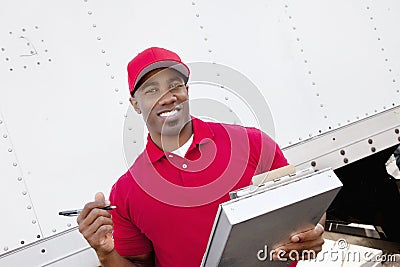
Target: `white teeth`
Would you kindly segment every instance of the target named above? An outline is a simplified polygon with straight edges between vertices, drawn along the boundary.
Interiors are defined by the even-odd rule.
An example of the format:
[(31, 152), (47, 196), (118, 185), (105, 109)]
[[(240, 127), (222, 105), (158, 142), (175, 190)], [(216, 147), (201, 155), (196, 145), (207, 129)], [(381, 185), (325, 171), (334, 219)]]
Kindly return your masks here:
[(166, 117), (174, 115), (177, 113), (177, 110), (173, 110), (169, 112), (164, 112), (159, 115), (159, 116), (164, 117)]

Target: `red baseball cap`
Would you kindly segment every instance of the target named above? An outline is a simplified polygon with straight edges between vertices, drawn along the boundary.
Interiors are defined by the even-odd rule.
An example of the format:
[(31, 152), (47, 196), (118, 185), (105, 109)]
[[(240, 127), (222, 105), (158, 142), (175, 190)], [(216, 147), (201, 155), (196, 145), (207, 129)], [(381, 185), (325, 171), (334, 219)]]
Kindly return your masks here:
[(181, 60), (179, 56), (175, 53), (166, 49), (157, 47), (148, 48), (141, 52), (129, 62), (127, 67), (128, 75), (129, 90), (132, 95), (137, 88), (135, 88), (140, 79), (147, 73), (155, 69), (162, 68), (172, 68), (178, 71), (187, 78), (189, 77), (190, 71), (188, 67)]

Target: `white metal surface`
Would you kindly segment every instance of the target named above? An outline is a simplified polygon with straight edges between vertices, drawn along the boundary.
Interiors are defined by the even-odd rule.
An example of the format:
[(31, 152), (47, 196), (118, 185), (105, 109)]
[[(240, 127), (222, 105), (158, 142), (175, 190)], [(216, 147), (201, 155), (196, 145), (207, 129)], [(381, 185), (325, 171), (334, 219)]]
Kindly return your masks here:
[[(3, 260), (7, 259), (13, 249), (20, 248), (19, 252), (38, 239), (49, 238), (76, 225), (75, 219), (58, 217), (58, 210), (78, 208), (91, 199), (96, 191), (108, 193), (112, 184), (127, 168), (143, 148), (145, 135), (143, 122), (129, 108), (126, 72), (126, 64), (136, 53), (149, 46), (161, 46), (175, 51), (187, 62), (215, 62), (236, 69), (251, 80), (259, 89), (270, 106), (276, 128), (276, 139), (292, 164), (307, 167), (315, 160), (317, 168), (342, 166), (346, 157), (351, 162), (371, 154), (372, 146), (376, 152), (400, 142), (399, 137), (394, 131), (400, 125), (398, 117), (400, 69), (399, 2), (394, 0), (368, 1), (254, 1), (250, 3), (238, 1), (121, 1), (115, 2), (100, 0), (49, 1), (3, 0), (0, 12), (0, 110), (1, 114), (0, 135), (0, 200), (4, 203), (13, 203), (5, 208), (5, 214), (13, 214), (0, 223), (0, 227), (7, 230), (0, 240), (0, 254), (8, 255)], [(219, 120), (253, 126), (252, 118), (241, 99), (221, 88), (216, 92), (212, 86), (193, 85), (190, 92), (192, 100), (210, 98), (215, 101)], [(60, 238), (54, 238), (55, 246), (63, 246)], [(76, 243), (76, 249), (84, 249), (83, 243)], [(69, 257), (68, 264), (75, 259), (80, 262), (79, 258)], [(202, 117), (201, 110), (196, 109), (196, 115)], [(372, 137), (373, 145), (367, 142)], [(345, 149), (345, 158), (340, 152)]]

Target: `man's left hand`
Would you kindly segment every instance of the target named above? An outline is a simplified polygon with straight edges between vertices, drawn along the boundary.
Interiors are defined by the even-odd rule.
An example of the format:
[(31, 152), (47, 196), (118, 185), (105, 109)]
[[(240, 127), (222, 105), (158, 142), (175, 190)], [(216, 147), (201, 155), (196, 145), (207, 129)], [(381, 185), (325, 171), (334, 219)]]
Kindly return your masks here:
[(276, 261), (285, 259), (296, 260), (308, 259), (315, 258), (318, 253), (322, 250), (322, 246), (324, 243), (323, 235), (324, 231), (324, 228), (319, 222), (315, 228), (301, 233), (296, 234), (291, 237), (291, 242), (284, 245), (275, 249), (276, 253), (274, 253), (273, 259)]

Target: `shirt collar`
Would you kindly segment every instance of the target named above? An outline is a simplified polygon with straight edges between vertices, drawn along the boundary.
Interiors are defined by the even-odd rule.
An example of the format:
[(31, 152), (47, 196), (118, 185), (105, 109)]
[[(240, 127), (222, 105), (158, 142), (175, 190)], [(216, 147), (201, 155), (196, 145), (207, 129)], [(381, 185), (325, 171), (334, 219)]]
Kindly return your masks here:
[[(193, 141), (188, 150), (188, 151), (192, 150), (195, 146), (209, 142), (214, 137), (214, 133), (207, 123), (201, 120), (191, 116), (192, 125), (193, 129)], [(165, 155), (165, 152), (159, 148), (153, 141), (149, 133), (147, 137), (147, 142), (145, 152), (148, 156), (151, 162), (153, 163), (157, 161)]]

